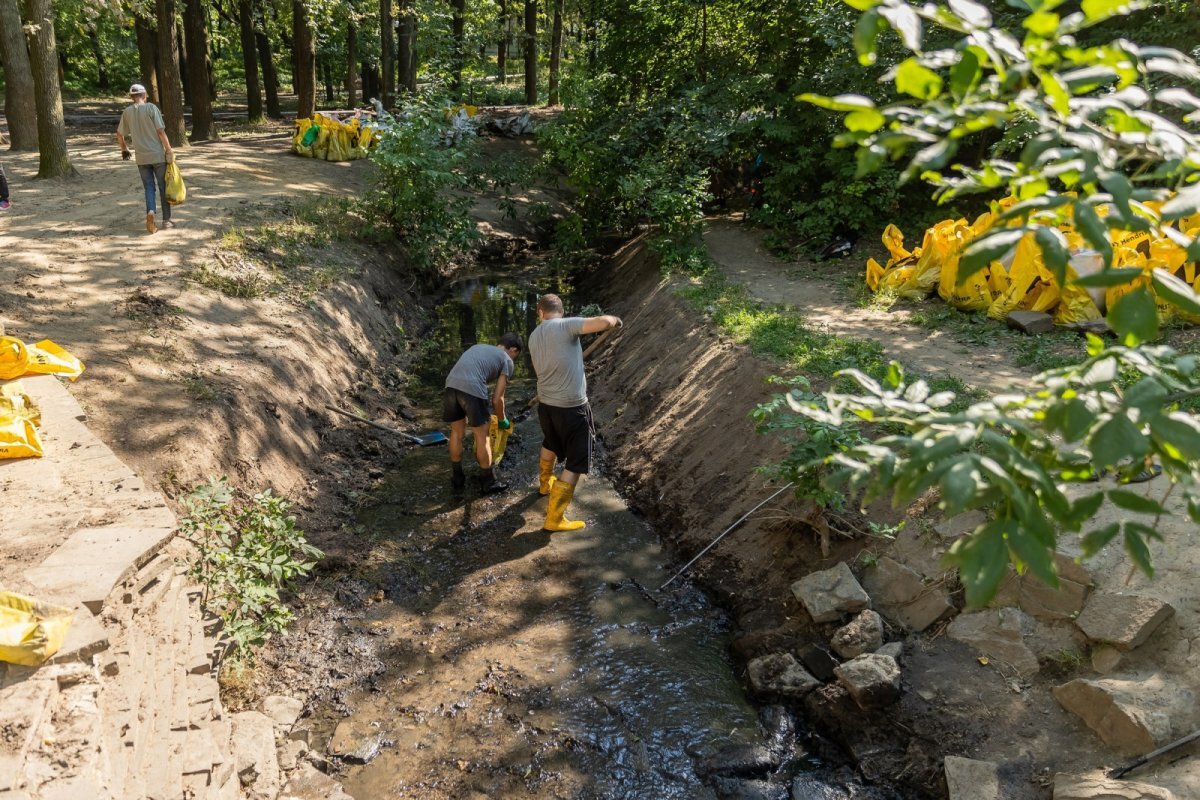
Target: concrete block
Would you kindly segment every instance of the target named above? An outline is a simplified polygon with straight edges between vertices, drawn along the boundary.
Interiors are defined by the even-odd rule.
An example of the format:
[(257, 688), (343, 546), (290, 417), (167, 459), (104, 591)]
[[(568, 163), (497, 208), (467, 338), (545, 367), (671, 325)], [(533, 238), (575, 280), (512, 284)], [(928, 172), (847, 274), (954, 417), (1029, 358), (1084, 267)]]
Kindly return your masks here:
[(1028, 335), (1035, 335), (1051, 332), (1054, 327), (1053, 319), (1051, 315), (1041, 312), (1017, 310), (1009, 313), (1005, 320), (1009, 328), (1019, 331)]

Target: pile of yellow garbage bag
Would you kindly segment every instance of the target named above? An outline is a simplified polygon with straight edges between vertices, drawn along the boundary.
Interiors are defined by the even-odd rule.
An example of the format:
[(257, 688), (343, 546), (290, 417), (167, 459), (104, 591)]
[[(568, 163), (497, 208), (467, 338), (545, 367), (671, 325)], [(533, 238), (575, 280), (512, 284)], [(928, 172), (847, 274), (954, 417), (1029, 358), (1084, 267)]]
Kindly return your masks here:
[[(986, 312), (989, 317), (1002, 320), (1015, 309), (1052, 313), (1056, 324), (1066, 325), (1102, 319), (1120, 296), (1139, 286), (1151, 287), (1152, 270), (1164, 268), (1200, 292), (1200, 271), (1195, 263), (1187, 262), (1185, 250), (1169, 239), (1147, 232), (1109, 231), (1114, 250), (1113, 267), (1142, 269), (1142, 276), (1131, 283), (1105, 289), (1086, 289), (1073, 284), (1072, 279), (1102, 270), (1101, 254), (1087, 249), (1081, 236), (1067, 224), (1061, 227), (1071, 254), (1067, 272), (1067, 286), (1062, 286), (1046, 266), (1032, 233), (1027, 234), (1005, 255), (959, 283), (958, 260), (965, 246), (991, 228), (1000, 214), (1015, 201), (1008, 199), (970, 223), (965, 219), (943, 221), (926, 230), (921, 246), (909, 251), (904, 246), (904, 234), (894, 225), (886, 226), (881, 240), (891, 256), (885, 266), (868, 258), (865, 281), (872, 292), (898, 298), (923, 299), (936, 289), (941, 298), (959, 310)], [(1193, 237), (1200, 235), (1200, 214), (1178, 221), (1177, 229)], [(1164, 319), (1174, 314), (1192, 323), (1199, 321), (1160, 301), (1159, 312)]]
[(73, 616), (71, 609), (43, 602), (27, 596), (7, 591), (0, 591), (0, 661), (26, 666), (37, 666), (60, 650), (66, 638)]
[(366, 158), (369, 150), (378, 139), (378, 134), (371, 125), (363, 123), (357, 116), (343, 122), (315, 112), (312, 118), (297, 119), (293, 131), (293, 151), (299, 155), (329, 161), (345, 161)]
[(44, 340), (30, 346), (15, 337), (0, 336), (0, 459), (39, 457), (43, 455), (43, 448), (37, 431), (41, 421), (39, 408), (16, 378), (27, 375), (44, 374), (60, 375), (74, 380), (83, 372), (84, 366), (79, 360), (50, 340)]

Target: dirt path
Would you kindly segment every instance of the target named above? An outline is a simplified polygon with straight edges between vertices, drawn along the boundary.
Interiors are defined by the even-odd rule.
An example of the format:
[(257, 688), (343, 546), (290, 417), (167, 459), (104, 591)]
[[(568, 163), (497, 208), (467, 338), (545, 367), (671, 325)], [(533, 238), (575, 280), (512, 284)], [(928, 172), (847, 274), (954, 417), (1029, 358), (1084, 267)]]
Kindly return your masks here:
[(762, 245), (760, 232), (728, 219), (709, 220), (705, 228), (704, 240), (710, 254), (730, 278), (746, 285), (752, 295), (761, 301), (795, 307), (815, 329), (836, 335), (876, 341), (884, 347), (887, 357), (926, 375), (949, 373), (970, 386), (989, 392), (997, 392), (1027, 383), (1028, 375), (1014, 364), (1000, 345), (993, 350), (966, 347), (942, 331), (932, 331), (904, 324), (911, 313), (904, 310), (885, 311), (856, 307), (847, 294), (818, 273), (808, 273), (774, 256)]

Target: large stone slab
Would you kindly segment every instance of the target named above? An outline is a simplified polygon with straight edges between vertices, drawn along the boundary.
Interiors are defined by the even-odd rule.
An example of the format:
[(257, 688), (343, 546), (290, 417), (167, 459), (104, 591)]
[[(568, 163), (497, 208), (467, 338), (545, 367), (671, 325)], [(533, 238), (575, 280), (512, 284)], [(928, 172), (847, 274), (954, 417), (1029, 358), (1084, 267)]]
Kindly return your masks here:
[(811, 573), (791, 585), (791, 591), (813, 618), (815, 623), (839, 621), (843, 614), (860, 611), (870, 606), (870, 599), (844, 561), (830, 569)]
[(760, 695), (790, 699), (798, 699), (806, 695), (820, 685), (819, 681), (814, 677), (789, 653), (775, 653), (752, 660), (747, 666), (747, 672), (751, 688)]
[(171, 538), (174, 532), (172, 528), (143, 528), (103, 527), (78, 530), (42, 564), (27, 571), (26, 579), (47, 594), (59, 598), (72, 597), (81, 600), (93, 614), (99, 613), (105, 600), (117, 584), (132, 574), (137, 565), (145, 561)]
[(296, 771), (290, 775), (289, 781), (279, 796), (278, 800), (352, 800), (339, 783), (307, 763), (301, 763)]
[(1174, 614), (1174, 607), (1158, 599), (1144, 596), (1096, 592), (1090, 598), (1076, 620), (1078, 627), (1091, 640), (1110, 644), (1119, 650), (1128, 651), (1144, 643), (1162, 623)]
[(859, 656), (838, 666), (834, 671), (839, 681), (847, 690), (854, 701), (863, 709), (885, 706), (896, 701), (900, 695), (900, 670), (895, 660), (890, 656), (871, 653)]
[(0, 741), (0, 796), (10, 790), (15, 790), (22, 781), (21, 776), (25, 760), (43, 718), (57, 690), (55, 681), (39, 680), (24, 680), (0, 690), (0, 732), (4, 733)]
[(1053, 787), (1053, 800), (1176, 800), (1176, 795), (1168, 789), (1143, 783), (1060, 773), (1055, 775)]
[(882, 619), (877, 612), (868, 609), (861, 612), (849, 623), (836, 631), (831, 641), (831, 646), (838, 655), (846, 660), (863, 654), (876, 651), (883, 643), (884, 628)]
[(935, 622), (953, 613), (954, 607), (950, 604), (947, 594), (939, 587), (924, 584), (918, 573), (889, 557), (882, 557), (879, 562), (864, 573), (864, 587), (870, 596), (875, 609), (911, 632), (923, 631)]
[(1108, 678), (1092, 680), (1078, 679), (1054, 688), (1052, 693), (1064, 709), (1079, 716), (1104, 742), (1124, 753), (1142, 755), (1169, 741), (1172, 735), (1171, 712), (1176, 709), (1188, 712), (1195, 707), (1195, 696), (1187, 689), (1177, 685), (1156, 674), (1144, 679), (1124, 679)]
[(948, 755), (943, 762), (948, 792), (948, 800), (1001, 800), (998, 767), (994, 762), (983, 761)]
[(272, 720), (260, 712), (246, 711), (231, 715), (232, 733), (231, 749), (235, 757), (235, 769), (241, 784), (250, 798), (274, 800), (279, 792), (280, 778)]
[(108, 633), (90, 610), (80, 604), (74, 611), (72, 621), (63, 645), (58, 652), (50, 659), (51, 663), (61, 663), (71, 661), (87, 661), (93, 655), (109, 648)]
[(988, 657), (1011, 665), (1024, 675), (1030, 675), (1038, 672), (1039, 666), (1037, 658), (1024, 642), (1022, 630), (1025, 622), (1023, 613), (1015, 609), (1003, 608), (986, 610), (960, 615), (948, 626), (947, 633), (951, 638), (962, 642)]

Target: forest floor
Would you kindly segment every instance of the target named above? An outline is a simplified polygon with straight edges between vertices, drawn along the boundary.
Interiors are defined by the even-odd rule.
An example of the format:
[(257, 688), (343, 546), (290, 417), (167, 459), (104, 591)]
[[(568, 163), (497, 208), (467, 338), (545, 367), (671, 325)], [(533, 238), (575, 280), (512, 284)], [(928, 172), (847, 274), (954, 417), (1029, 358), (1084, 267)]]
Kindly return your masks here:
[[(88, 370), (70, 389), (88, 413), (88, 425), (150, 483), (174, 500), (210, 475), (227, 475), (241, 489), (273, 488), (297, 502), (302, 524), (330, 555), (303, 594), (295, 634), (277, 641), (231, 703), (252, 705), (264, 691), (293, 691), (305, 697), (322, 733), (333, 733), (343, 713), (366, 723), (350, 740), (371, 739), (385, 720), (406, 720), (407, 728), (375, 738), (420, 754), (403, 768), (412, 797), (512, 790), (549, 797), (584, 786), (587, 769), (610, 763), (646, 769), (646, 712), (668, 727), (674, 710), (638, 706), (637, 682), (661, 680), (676, 636), (688, 636), (688, 607), (671, 619), (640, 591), (668, 572), (670, 562), (602, 479), (584, 483), (578, 510), (598, 525), (575, 539), (540, 532), (540, 501), (528, 494), (536, 432), (527, 424), (514, 443), (513, 475), (523, 488), (504, 501), (477, 499), (453, 508), (439, 495), (443, 452), (413, 450), (342, 421), (321, 409), (326, 402), (349, 404), (405, 427), (439, 424), (430, 409), (412, 408), (404, 393), (434, 293), (409, 275), (394, 250), (363, 243), (347, 232), (362, 223), (335, 203), (313, 211), (314, 199), (354, 197), (369, 187), (368, 163), (330, 163), (291, 156), (288, 126), (279, 125), (188, 148), (179, 155), (189, 199), (172, 214), (178, 226), (149, 236), (143, 226), (141, 183), (105, 128), (73, 132), (68, 143), (78, 179), (35, 183), (36, 154), (5, 154), (14, 205), (0, 220), (0, 323), (23, 340), (50, 338), (84, 360)], [(866, 308), (852, 286), (861, 273), (859, 256), (833, 266), (779, 261), (746, 227), (719, 218), (705, 236), (714, 259), (761, 300), (795, 306), (813, 325), (833, 333), (882, 341), (888, 353), (931, 374), (948, 372), (987, 392), (1020, 383), (1035, 371), (1022, 357), (1030, 347), (999, 327), (944, 317), (935, 306), (888, 310)], [(920, 646), (906, 663), (921, 736), (979, 758), (1022, 759), (1023, 778), (1035, 779), (1050, 750), (1075, 767), (1118, 760), (1049, 697), (1050, 678), (1029, 682), (981, 665), (964, 649), (931, 650)], [(675, 393), (681, 378), (647, 368), (667, 333), (693, 347), (700, 381), (731, 365), (753, 371), (732, 376), (728, 395), (764, 396), (767, 371), (682, 311), (670, 316), (638, 296), (625, 320), (646, 326), (640, 348), (631, 324), (624, 351), (641, 358), (618, 386), (610, 354), (596, 364), (601, 437), (629, 428), (633, 443), (621, 449), (633, 461), (693, 437), (692, 405), (680, 405), (671, 439), (659, 439), (650, 419), (637, 431), (637, 405)], [(721, 457), (752, 449), (742, 416), (713, 392), (709, 449), (679, 470), (679, 492), (700, 498), (686, 527), (660, 526), (660, 533), (682, 554), (741, 513), (746, 500), (698, 491), (727, 481)], [(1180, 536), (1155, 555), (1168, 567), (1154, 583), (1136, 575), (1128, 586), (1169, 599), (1179, 612), (1159, 641), (1136, 655), (1139, 670), (1158, 660), (1197, 672), (1195, 561)], [(718, 551), (733, 562), (753, 563), (787, 594), (775, 551), (743, 530)], [(529, 240), (535, 231), (510, 219), (491, 196), (474, 211), (481, 230), (493, 240)], [(612, 663), (620, 684), (593, 681), (574, 667), (600, 666), (618, 650), (653, 655), (648, 673)], [(1184, 762), (1159, 776), (1187, 797), (1200, 793), (1195, 770)], [(363, 529), (361, 506), (381, 503), (390, 528), (386, 537)], [(1126, 576), (1118, 552), (1104, 554), (1095, 571), (1117, 583)], [(366, 797), (395, 779), (364, 771), (351, 776)], [(5, 552), (0, 580), (45, 553)], [(1036, 349), (1045, 362), (1073, 345), (1059, 335)], [(554, 203), (558, 186), (527, 191), (522, 204)], [(678, 786), (671, 760), (649, 767), (665, 785)], [(547, 710), (547, 697), (565, 688), (575, 704)], [(628, 495), (639, 491), (627, 468), (617, 485)], [(852, 559), (864, 546), (839, 543), (834, 551)], [(388, 483), (390, 470), (417, 477), (412, 482)], [(597, 732), (586, 741), (571, 738), (581, 724)], [(808, 570), (822, 558), (810, 545)], [(501, 150), (531, 146), (500, 140)], [(391, 701), (370, 698), (386, 686)], [(386, 753), (377, 764), (400, 769)]]

